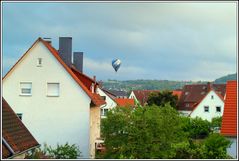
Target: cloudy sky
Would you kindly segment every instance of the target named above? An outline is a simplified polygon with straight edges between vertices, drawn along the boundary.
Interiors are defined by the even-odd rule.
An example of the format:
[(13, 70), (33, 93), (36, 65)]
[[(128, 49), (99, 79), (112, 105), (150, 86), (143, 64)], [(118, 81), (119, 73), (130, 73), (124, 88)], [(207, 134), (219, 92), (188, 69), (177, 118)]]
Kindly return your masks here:
[[(58, 50), (59, 37), (70, 36), (73, 40), (73, 51), (84, 51), (84, 72), (90, 76), (96, 75), (98, 80), (116, 79), (120, 80), (145, 79), (190, 80), (204, 80), (211, 81), (219, 77), (236, 72), (237, 61), (237, 30), (237, 12), (236, 3), (211, 3), (207, 2), (193, 3), (165, 3), (121, 3), (46, 3), (3, 3), (3, 26), (2, 30), (3, 34), (2, 40), (3, 50), (3, 76), (10, 68), (32, 44), (39, 37), (52, 37), (53, 45)], [(113, 69), (111, 65), (111, 60), (117, 58), (123, 62), (117, 74)]]

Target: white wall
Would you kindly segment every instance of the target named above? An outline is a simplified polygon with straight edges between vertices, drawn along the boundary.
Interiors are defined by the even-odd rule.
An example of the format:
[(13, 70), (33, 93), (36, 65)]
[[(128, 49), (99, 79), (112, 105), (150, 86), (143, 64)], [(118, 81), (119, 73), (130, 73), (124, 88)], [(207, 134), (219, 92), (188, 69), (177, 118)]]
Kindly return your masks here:
[(133, 91), (132, 90), (128, 98), (133, 99), (135, 100), (136, 104), (136, 105), (140, 105), (141, 106), (140, 102), (138, 101)]
[[(196, 108), (191, 114), (190, 117), (195, 118), (197, 116), (202, 118), (203, 119), (210, 121), (215, 117), (222, 116), (224, 109), (224, 103), (221, 99), (214, 91), (210, 91), (206, 96), (199, 104)], [(204, 106), (209, 106), (209, 112), (204, 112)], [(221, 106), (221, 112), (216, 112), (216, 106)], [(213, 99), (211, 99), (211, 96), (213, 96)]]
[(234, 158), (237, 158), (237, 138), (235, 137), (227, 137), (231, 142), (232, 140), (232, 143), (230, 147), (226, 149), (228, 150), (227, 151), (228, 155), (229, 155)]
[(103, 115), (101, 115), (101, 118), (105, 118), (104, 114), (104, 110), (107, 109), (109, 110), (115, 108), (117, 106), (116, 102), (105, 93), (102, 89), (98, 88), (97, 87), (97, 91), (100, 96), (106, 96), (106, 101), (105, 99), (106, 105), (101, 106), (101, 108), (103, 111)]
[[(90, 99), (77, 83), (73, 79), (59, 62), (55, 58), (41, 42), (36, 44), (21, 62), (16, 67), (7, 78), (3, 80), (3, 96), (16, 113), (23, 113), (22, 120), (25, 125), (40, 144), (45, 142), (49, 145), (55, 146), (58, 143), (63, 144), (67, 142), (71, 144), (76, 144), (79, 146), (84, 158), (89, 158), (89, 121)], [(60, 97), (47, 97), (47, 82), (60, 82)], [(19, 85), (21, 81), (28, 81), (32, 82), (32, 96), (19, 96), (20, 91), (20, 87)], [(37, 67), (37, 58), (42, 58), (42, 67)]]

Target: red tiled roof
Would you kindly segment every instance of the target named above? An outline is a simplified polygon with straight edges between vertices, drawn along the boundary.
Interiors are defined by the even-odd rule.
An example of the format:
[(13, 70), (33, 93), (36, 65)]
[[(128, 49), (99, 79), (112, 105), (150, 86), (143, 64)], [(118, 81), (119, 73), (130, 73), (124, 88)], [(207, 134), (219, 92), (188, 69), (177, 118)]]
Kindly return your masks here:
[(237, 81), (228, 81), (226, 87), (226, 97), (224, 107), (224, 111), (222, 121), (221, 134), (225, 135), (226, 136), (237, 136), (237, 99)]
[(178, 103), (178, 110), (187, 110), (192, 111), (201, 101), (208, 93), (209, 91), (214, 90), (219, 97), (223, 100), (224, 94), (225, 96), (225, 91), (226, 85), (224, 84), (213, 84), (209, 83), (207, 84), (201, 84), (185, 85), (182, 92), (181, 96)]
[[(80, 86), (86, 93), (91, 99), (94, 105), (99, 106), (105, 104), (105, 102), (102, 98), (102, 101), (100, 101), (98, 96), (94, 96), (97, 94), (93, 94), (86, 86), (88, 85), (87, 82), (82, 82), (79, 76), (76, 75), (72, 70), (72, 68), (68, 67), (60, 57), (57, 50), (53, 47), (47, 42), (42, 39), (43, 38), (38, 38), (34, 43), (27, 51), (17, 62), (9, 71), (5, 76), (4, 75), (3, 81), (6, 77), (20, 61), (28, 52), (37, 42), (42, 42), (52, 54), (65, 69), (71, 76)], [(83, 76), (82, 77), (83, 79)], [(101, 97), (100, 98), (101, 100)]]
[(116, 98), (115, 100), (118, 105), (122, 107), (127, 106), (134, 106), (135, 105), (134, 100), (135, 99), (121, 98)]
[[(22, 122), (11, 108), (4, 98), (3, 97), (2, 104), (2, 136), (4, 140), (2, 140), (2, 150), (3, 158), (7, 158), (18, 154), (22, 152), (30, 149), (39, 146), (39, 144), (35, 139), (24, 125)], [(10, 148), (8, 148), (6, 144), (5, 146), (4, 139), (11, 148), (15, 154), (12, 154)]]

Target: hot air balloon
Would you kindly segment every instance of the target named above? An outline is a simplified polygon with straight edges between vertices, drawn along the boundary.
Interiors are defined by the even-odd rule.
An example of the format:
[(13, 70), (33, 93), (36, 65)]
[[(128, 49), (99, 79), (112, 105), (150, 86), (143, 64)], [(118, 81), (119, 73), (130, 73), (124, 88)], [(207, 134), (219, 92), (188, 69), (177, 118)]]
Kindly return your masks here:
[(118, 59), (114, 59), (113, 61), (112, 59), (112, 65), (115, 71), (117, 72), (120, 67), (121, 63), (122, 62)]

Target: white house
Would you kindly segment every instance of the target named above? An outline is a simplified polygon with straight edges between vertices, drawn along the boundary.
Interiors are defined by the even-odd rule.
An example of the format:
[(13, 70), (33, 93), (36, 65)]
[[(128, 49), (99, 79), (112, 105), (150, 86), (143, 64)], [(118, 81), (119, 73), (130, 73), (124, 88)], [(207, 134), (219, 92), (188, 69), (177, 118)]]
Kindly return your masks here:
[(210, 121), (215, 117), (219, 117), (223, 115), (224, 107), (225, 85), (226, 84), (213, 84), (209, 83), (207, 84), (203, 84), (185, 85), (182, 93), (178, 103), (178, 111), (184, 115), (189, 116), (193, 118), (197, 117), (197, 116), (203, 119)]
[(43, 40), (42, 38), (37, 39), (35, 42), (3, 78), (3, 95), (15, 112), (22, 115), (22, 121), (35, 137), (42, 146), (45, 143), (52, 146), (56, 146), (57, 143), (62, 144), (68, 143), (78, 145), (82, 154), (81, 158), (94, 158), (95, 141), (100, 135), (100, 107), (105, 103), (97, 93), (96, 95), (97, 87), (94, 83), (89, 88), (87, 82), (82, 81), (75, 70), (70, 67), (71, 63), (71, 50), (72, 39), (69, 37), (60, 37), (59, 52), (51, 46), (51, 42)]
[(105, 118), (105, 116), (109, 110), (113, 109), (114, 108), (118, 105), (117, 104), (114, 99), (108, 92), (109, 91), (103, 90), (105, 89), (98, 88), (97, 93), (98, 91), (98, 94), (102, 97), (104, 97), (104, 99), (106, 103), (106, 104), (101, 107), (101, 118)]

